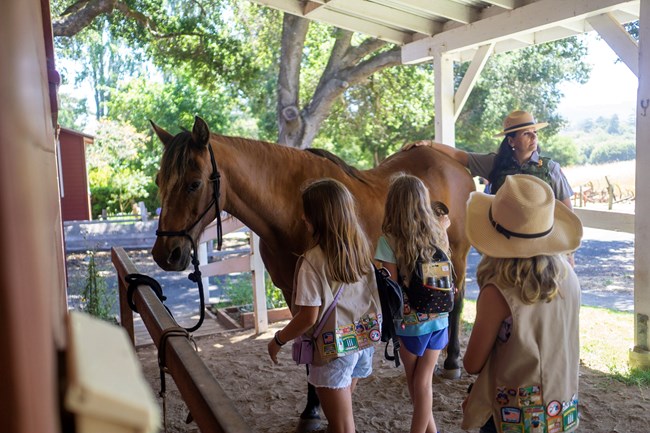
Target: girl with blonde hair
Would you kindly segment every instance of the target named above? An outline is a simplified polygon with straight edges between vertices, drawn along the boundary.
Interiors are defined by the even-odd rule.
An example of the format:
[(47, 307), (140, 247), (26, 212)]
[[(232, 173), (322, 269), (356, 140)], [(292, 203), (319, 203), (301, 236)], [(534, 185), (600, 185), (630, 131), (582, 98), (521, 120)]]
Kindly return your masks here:
[[(380, 304), (372, 261), (371, 248), (357, 218), (354, 198), (344, 185), (333, 179), (321, 179), (307, 185), (302, 194), (305, 227), (312, 237), (312, 246), (298, 259), (294, 283), (293, 318), (282, 330), (278, 331), (268, 345), (268, 352), (273, 362), (277, 363), (277, 354), (285, 343), (302, 335), (312, 336), (315, 342), (313, 363), (308, 366), (308, 382), (314, 386), (327, 420), (329, 433), (356, 433), (352, 407), (352, 395), (359, 378), (365, 378), (371, 374), (374, 346), (380, 339)], [(318, 336), (313, 334), (337, 296), (338, 300)]]
[[(444, 211), (434, 212), (427, 187), (420, 179), (412, 175), (400, 174), (391, 180), (385, 206), (385, 213), (382, 228), (383, 234), (379, 240), (375, 256), (376, 261), (390, 272), (392, 278), (406, 286), (419, 258), (426, 263), (438, 260), (437, 254), (441, 250), (448, 253), (449, 245), (446, 229), (449, 225), (449, 220)], [(413, 412), (410, 433), (436, 433), (437, 429), (432, 410), (432, 379), (440, 352), (448, 344), (448, 313), (436, 314), (420, 313), (413, 310), (405, 297), (403, 322), (396, 324), (396, 332), (400, 340), (399, 352), (404, 364), (410, 398), (413, 405)], [(435, 209), (446, 209), (444, 205), (439, 204)]]
[(577, 277), (565, 255), (579, 248), (583, 228), (577, 216), (557, 200), (548, 184), (534, 176), (519, 174), (506, 177), (503, 186), (493, 195), (473, 192), (467, 204), (466, 233), (470, 242), (483, 256), (477, 271), (477, 278), (480, 290), (475, 321), (464, 358), (464, 366), (468, 373), (479, 375), (463, 405), (464, 415), (462, 425), (463, 430), (479, 428), (481, 433), (506, 432), (574, 432), (578, 427), (579, 317), (580, 289)]

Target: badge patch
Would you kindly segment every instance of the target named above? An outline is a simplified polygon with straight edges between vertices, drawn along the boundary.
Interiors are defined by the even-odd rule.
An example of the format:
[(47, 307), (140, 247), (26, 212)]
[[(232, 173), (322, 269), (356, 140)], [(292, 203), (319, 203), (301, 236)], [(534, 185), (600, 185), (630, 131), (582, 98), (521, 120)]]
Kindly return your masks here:
[(376, 342), (380, 340), (381, 336), (380, 332), (377, 330), (371, 330), (369, 336), (371, 341)]
[(547, 418), (547, 432), (550, 433), (559, 433), (563, 431), (563, 423), (562, 418), (561, 416), (557, 416), (555, 417)]
[(501, 431), (504, 433), (524, 433), (523, 426), (522, 424), (517, 424), (501, 423)]
[(517, 423), (515, 424), (521, 423), (521, 411), (519, 408), (509, 407), (502, 407), (501, 410), (501, 419), (503, 423)]
[(523, 407), (525, 433), (546, 433), (546, 421), (544, 407), (542, 406), (534, 406), (530, 407)]
[(555, 400), (553, 400), (547, 405), (546, 412), (549, 417), (554, 417), (558, 415), (559, 415), (562, 410), (562, 405), (559, 401)]
[(563, 426), (564, 430), (568, 430), (576, 426), (577, 426), (578, 419), (577, 406), (571, 406), (564, 411), (562, 416), (563, 418)]
[(542, 396), (542, 392), (541, 387), (537, 385), (525, 387), (520, 387), (518, 392), (519, 400), (519, 406), (523, 407), (526, 406), (538, 406), (543, 405)]

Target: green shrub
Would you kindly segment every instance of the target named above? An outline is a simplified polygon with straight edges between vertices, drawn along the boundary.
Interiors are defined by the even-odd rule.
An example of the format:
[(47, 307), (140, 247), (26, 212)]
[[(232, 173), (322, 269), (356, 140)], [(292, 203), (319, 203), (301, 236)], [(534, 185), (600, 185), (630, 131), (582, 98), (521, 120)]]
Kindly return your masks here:
[(108, 292), (105, 279), (100, 275), (96, 265), (95, 258), (96, 251), (89, 251), (89, 260), (87, 274), (84, 287), (81, 296), (81, 311), (85, 312), (91, 315), (112, 323), (117, 323), (115, 317), (112, 313), (112, 309), (115, 301)]

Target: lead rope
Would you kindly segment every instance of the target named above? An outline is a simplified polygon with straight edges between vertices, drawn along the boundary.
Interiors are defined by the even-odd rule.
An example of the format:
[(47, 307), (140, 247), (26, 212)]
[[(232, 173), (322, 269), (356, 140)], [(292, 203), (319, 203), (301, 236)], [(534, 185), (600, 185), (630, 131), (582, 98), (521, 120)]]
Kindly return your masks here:
[[(168, 373), (168, 369), (166, 365), (166, 344), (169, 337), (175, 336), (184, 337), (190, 340), (194, 347), (194, 350), (197, 351), (196, 343), (191, 334), (186, 329), (178, 326), (164, 330), (161, 335), (158, 346), (158, 362), (160, 378), (161, 388), (159, 395), (162, 399), (163, 417), (163, 423), (164, 431), (167, 432), (166, 405), (166, 379), (165, 375)], [(188, 416), (189, 420), (191, 417), (191, 412)]]

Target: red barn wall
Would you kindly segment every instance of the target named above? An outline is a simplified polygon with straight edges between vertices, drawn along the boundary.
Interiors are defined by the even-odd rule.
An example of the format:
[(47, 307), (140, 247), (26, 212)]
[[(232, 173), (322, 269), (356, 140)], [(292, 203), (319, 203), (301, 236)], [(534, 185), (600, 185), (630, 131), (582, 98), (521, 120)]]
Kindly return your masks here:
[(62, 195), (61, 199), (62, 217), (63, 221), (78, 220), (88, 220), (92, 219), (91, 212), (89, 190), (86, 166), (85, 146), (93, 142), (91, 137), (69, 129), (61, 128), (60, 133), (60, 142), (62, 185)]

